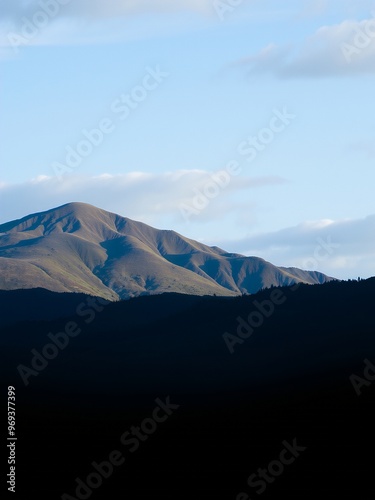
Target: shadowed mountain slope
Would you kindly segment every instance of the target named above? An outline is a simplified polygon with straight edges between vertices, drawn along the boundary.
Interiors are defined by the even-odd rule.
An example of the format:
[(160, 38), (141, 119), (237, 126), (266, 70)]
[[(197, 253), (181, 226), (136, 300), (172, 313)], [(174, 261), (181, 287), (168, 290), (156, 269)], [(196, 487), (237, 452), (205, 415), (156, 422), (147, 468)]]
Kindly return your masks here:
[(311, 284), (323, 283), (332, 279), (319, 272), (302, 271), (298, 269), (277, 267), (260, 258), (228, 253), (218, 247), (210, 247), (185, 237), (173, 231), (155, 229), (143, 223), (134, 221), (83, 203), (70, 203), (61, 207), (0, 225), (0, 289), (6, 290), (42, 288), (58, 292), (78, 292), (103, 297), (110, 300), (124, 299), (140, 295), (172, 292), (199, 295), (233, 296), (243, 293), (254, 293), (264, 287), (289, 285), (300, 282)]

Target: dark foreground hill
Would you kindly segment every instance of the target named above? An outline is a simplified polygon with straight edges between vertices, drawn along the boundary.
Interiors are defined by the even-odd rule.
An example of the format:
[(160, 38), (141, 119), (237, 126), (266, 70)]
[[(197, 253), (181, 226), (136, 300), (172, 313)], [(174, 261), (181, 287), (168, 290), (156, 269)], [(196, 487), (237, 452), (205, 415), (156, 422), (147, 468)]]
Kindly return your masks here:
[(57, 292), (79, 292), (114, 300), (143, 295), (171, 292), (198, 295), (234, 296), (243, 293), (254, 293), (264, 287), (288, 285), (301, 282), (312, 284), (323, 283), (332, 279), (319, 272), (277, 267), (260, 258), (230, 253), (216, 247), (211, 247), (185, 237), (173, 231), (155, 229), (145, 224), (131, 220), (84, 203), (70, 203), (58, 208), (27, 216), (22, 219), (0, 225), (0, 289), (7, 290), (42, 288)]
[[(108, 304), (83, 300), (82, 314), (61, 320), (21, 322), (3, 328), (0, 348), (8, 353), (1, 366), (3, 380), (17, 388), (17, 478), (20, 498), (27, 498), (34, 493), (41, 499), (61, 498), (202, 499), (261, 499), (351, 498), (367, 500), (373, 498), (375, 375), (369, 363), (375, 363), (375, 319), (373, 313), (375, 279), (363, 281), (265, 290), (253, 296), (229, 298), (167, 294)], [(45, 346), (55, 341), (65, 347), (55, 350)], [(64, 343), (64, 336), (57, 333), (68, 331), (75, 334)], [(110, 457), (122, 465), (107, 465)], [(53, 359), (43, 361), (38, 352)]]

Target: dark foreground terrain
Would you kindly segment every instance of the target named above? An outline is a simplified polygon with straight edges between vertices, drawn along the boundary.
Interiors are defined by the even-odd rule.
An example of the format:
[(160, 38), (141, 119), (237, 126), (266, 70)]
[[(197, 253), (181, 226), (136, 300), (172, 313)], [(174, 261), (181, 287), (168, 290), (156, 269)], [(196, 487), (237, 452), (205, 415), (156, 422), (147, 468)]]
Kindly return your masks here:
[(82, 295), (59, 295), (41, 290), (10, 292), (1, 295), (1, 370), (3, 387), (14, 386), (16, 390), (16, 493), (13, 498), (63, 499), (225, 499), (232, 500), (297, 498), (370, 500), (375, 498), (374, 476), (375, 356), (375, 279), (358, 282), (333, 282), (322, 285), (266, 290), (255, 295), (235, 298), (201, 297), (167, 294), (104, 305), (104, 300)]

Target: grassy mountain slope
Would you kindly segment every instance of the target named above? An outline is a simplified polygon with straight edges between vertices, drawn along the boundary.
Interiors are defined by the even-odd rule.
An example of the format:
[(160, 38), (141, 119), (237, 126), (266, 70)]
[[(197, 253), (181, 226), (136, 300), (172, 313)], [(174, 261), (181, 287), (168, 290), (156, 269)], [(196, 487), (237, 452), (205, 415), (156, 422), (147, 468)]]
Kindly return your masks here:
[(210, 247), (185, 237), (173, 231), (155, 229), (143, 223), (134, 221), (83, 203), (71, 203), (58, 208), (0, 225), (0, 289), (7, 290), (39, 287), (58, 292), (79, 292), (103, 297), (110, 300), (122, 299), (140, 295), (173, 292), (197, 295), (233, 296), (243, 293), (254, 293), (264, 287), (289, 285), (298, 282), (313, 284), (326, 282), (331, 279), (321, 273), (304, 271), (291, 268), (279, 268), (259, 258), (228, 253), (216, 247)]

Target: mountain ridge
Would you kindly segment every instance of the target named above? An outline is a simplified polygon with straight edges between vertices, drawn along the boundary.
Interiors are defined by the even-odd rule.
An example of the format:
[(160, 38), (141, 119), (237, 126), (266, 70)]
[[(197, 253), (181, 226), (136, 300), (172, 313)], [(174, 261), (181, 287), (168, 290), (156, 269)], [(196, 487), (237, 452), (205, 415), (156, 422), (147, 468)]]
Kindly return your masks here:
[(210, 247), (170, 230), (160, 230), (143, 223), (101, 209), (85, 203), (73, 202), (42, 212), (32, 214), (0, 225), (0, 289), (6, 290), (30, 288), (42, 288), (58, 292), (79, 292), (102, 297), (111, 300), (123, 299), (146, 294), (170, 292), (204, 295), (234, 296), (245, 293), (254, 293), (262, 288), (295, 284), (301, 282), (312, 284), (322, 283), (334, 279), (316, 271), (303, 271), (299, 269), (278, 267), (258, 257), (250, 257), (228, 252), (218, 247)]

